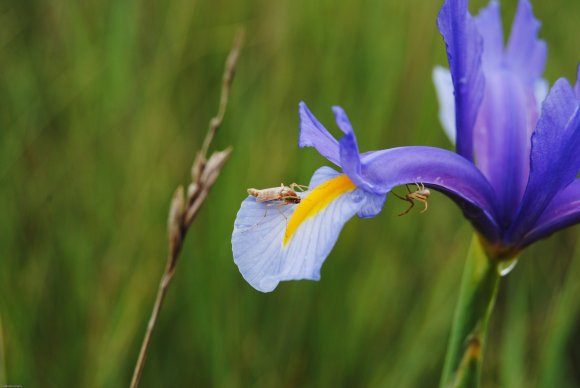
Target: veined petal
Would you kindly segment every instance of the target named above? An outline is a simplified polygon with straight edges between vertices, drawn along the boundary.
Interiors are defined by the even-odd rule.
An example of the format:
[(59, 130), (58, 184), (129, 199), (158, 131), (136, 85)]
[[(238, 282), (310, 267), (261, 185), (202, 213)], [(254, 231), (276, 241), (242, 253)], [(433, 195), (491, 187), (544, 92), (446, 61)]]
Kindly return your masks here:
[(455, 108), (455, 103), (453, 89), (453, 82), (449, 70), (439, 66), (436, 66), (433, 71), (433, 79), (439, 103), (439, 119), (443, 128), (451, 143), (455, 145), (456, 141)]
[(536, 223), (548, 205), (554, 197), (574, 180), (580, 168), (580, 104), (580, 100), (566, 79), (559, 79), (554, 85), (544, 103), (542, 113), (536, 129), (532, 137), (532, 147), (530, 161), (530, 175), (523, 200), (516, 219), (507, 236), (509, 241), (519, 241)]
[(387, 194), (375, 194), (368, 192), (363, 192), (362, 190), (358, 190), (358, 195), (364, 195), (365, 205), (358, 211), (357, 216), (360, 218), (371, 218), (375, 216), (382, 211), (386, 200)]
[(232, 238), (232, 246), (235, 262), (244, 278), (256, 289), (263, 292), (273, 291), (280, 281), (305, 279), (316, 280), (320, 279), (320, 268), (334, 245), (344, 224), (354, 215), (360, 212), (367, 214), (376, 210), (377, 197), (357, 188), (346, 176), (324, 166), (315, 173), (310, 184), (311, 190), (300, 194), (302, 201), (297, 205), (285, 205), (277, 209), (265, 203), (256, 202), (252, 196), (244, 200), (235, 222)]
[(467, 0), (446, 0), (438, 16), (438, 26), (447, 46), (447, 52), (455, 93), (455, 106), (457, 135), (456, 147), (458, 153), (470, 161), (474, 160), (473, 143), (473, 130), (483, 95), (485, 81), (483, 75), (481, 63), (482, 49), (482, 39), (472, 18), (467, 9)]
[(496, 222), (496, 199), (492, 188), (478, 169), (471, 163), (464, 158), (450, 151), (432, 147), (413, 146), (390, 149), (367, 154), (363, 157), (362, 162), (363, 167), (362, 174), (363, 179), (371, 184), (376, 193), (386, 193), (396, 186), (406, 184), (422, 183), (447, 195), (460, 205), (465, 215), (488, 241), (495, 242), (499, 239), (500, 230)]
[(506, 54), (509, 65), (516, 73), (527, 77), (533, 79), (540, 77), (543, 72), (547, 55), (547, 47), (545, 42), (536, 38), (541, 24), (534, 16), (531, 5), (528, 0), (520, 0), (514, 21), (508, 45)]
[(323, 156), (335, 164), (340, 167), (339, 145), (337, 141), (314, 116), (307, 107), (304, 102), (300, 102), (299, 107), (300, 124), (299, 147), (314, 147)]
[(559, 230), (575, 224), (580, 223), (580, 179), (576, 179), (570, 185), (554, 197), (533, 228), (524, 237), (523, 247), (524, 247)]

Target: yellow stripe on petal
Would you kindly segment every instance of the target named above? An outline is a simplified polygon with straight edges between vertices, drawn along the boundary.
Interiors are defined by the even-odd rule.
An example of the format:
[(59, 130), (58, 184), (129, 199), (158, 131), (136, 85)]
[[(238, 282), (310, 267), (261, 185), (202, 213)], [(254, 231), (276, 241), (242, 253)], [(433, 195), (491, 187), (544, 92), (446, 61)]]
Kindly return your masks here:
[(303, 223), (308, 219), (315, 216), (321, 211), (325, 209), (331, 202), (344, 193), (354, 190), (357, 186), (345, 175), (340, 175), (323, 183), (317, 187), (304, 198), (300, 202), (289, 220), (286, 230), (283, 243), (286, 246), (300, 226)]

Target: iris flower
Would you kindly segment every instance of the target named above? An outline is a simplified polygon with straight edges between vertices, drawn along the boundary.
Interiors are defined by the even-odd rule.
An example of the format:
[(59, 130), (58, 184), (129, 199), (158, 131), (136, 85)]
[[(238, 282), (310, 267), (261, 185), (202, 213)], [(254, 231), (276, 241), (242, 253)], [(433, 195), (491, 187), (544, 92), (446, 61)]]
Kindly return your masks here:
[(507, 260), (515, 257), (524, 248), (536, 241), (580, 221), (580, 181), (577, 177), (580, 167), (580, 80), (573, 86), (564, 78), (557, 80), (546, 97), (547, 84), (541, 77), (546, 59), (546, 44), (537, 38), (539, 23), (534, 17), (528, 0), (520, 0), (509, 40), (504, 44), (499, 4), (494, 0), (474, 18), (467, 9), (467, 0), (446, 0), (438, 18), (438, 26), (446, 44), (450, 70), (435, 69), (434, 78), (441, 106), (440, 117), (444, 128), (456, 142), (456, 153), (443, 149), (421, 146), (400, 147), (360, 154), (353, 129), (344, 111), (338, 107), (333, 108), (338, 126), (345, 135), (336, 141), (302, 102), (299, 107), (300, 119), (299, 147), (312, 146), (323, 156), (342, 169), (340, 173), (326, 166), (317, 170), (299, 204), (272, 206), (249, 197), (243, 202), (236, 219), (232, 239), (234, 259), (245, 279), (255, 288), (263, 292), (272, 291), (282, 280), (319, 279), (321, 266), (333, 247), (345, 222), (356, 214), (360, 217), (372, 217), (379, 213), (389, 192), (397, 185), (421, 183), (448, 196), (459, 206), (476, 231), (489, 257), (495, 260)]

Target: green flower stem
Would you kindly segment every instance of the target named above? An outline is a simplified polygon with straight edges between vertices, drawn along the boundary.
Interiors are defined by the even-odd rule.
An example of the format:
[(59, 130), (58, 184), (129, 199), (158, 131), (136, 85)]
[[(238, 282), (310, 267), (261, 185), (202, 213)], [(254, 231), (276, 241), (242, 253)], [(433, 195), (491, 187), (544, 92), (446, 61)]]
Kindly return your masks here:
[(440, 388), (457, 387), (479, 387), (484, 346), (488, 324), (495, 301), (499, 284), (500, 276), (495, 262), (488, 259), (478, 238), (474, 236), (467, 258), (462, 281), (458, 304), (456, 308), (453, 325), (447, 352), (443, 373), (440, 384)]

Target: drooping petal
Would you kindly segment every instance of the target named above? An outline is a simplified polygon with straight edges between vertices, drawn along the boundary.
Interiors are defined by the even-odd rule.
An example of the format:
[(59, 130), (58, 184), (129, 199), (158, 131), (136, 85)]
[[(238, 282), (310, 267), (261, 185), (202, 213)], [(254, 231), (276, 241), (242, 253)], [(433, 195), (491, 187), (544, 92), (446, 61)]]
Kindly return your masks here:
[(252, 196), (244, 200), (236, 218), (232, 240), (234, 260), (244, 278), (256, 289), (263, 292), (272, 291), (280, 281), (305, 279), (316, 280), (320, 279), (320, 268), (334, 245), (344, 224), (357, 213), (369, 214), (376, 211), (378, 197), (357, 188), (346, 176), (324, 166), (315, 173), (310, 183), (311, 190), (300, 194), (302, 201), (297, 205), (285, 205), (279, 208), (255, 201)]
[(485, 178), (475, 166), (464, 158), (450, 151), (432, 147), (415, 146), (396, 148), (366, 154), (362, 159), (363, 167), (361, 177), (373, 187), (375, 193), (386, 193), (396, 186), (404, 184), (422, 183), (447, 195), (459, 204), (465, 215), (489, 242), (498, 242), (500, 230), (495, 220), (497, 203), (493, 190)]
[(439, 119), (443, 128), (451, 143), (455, 145), (456, 141), (455, 109), (455, 105), (453, 89), (453, 82), (449, 70), (439, 66), (436, 66), (433, 71), (433, 79), (439, 103)]
[(575, 224), (580, 223), (580, 179), (575, 179), (572, 183), (554, 197), (539, 219), (534, 227), (524, 236), (522, 247), (524, 247), (559, 230)]
[(315, 147), (319, 153), (333, 163), (340, 167), (339, 146), (337, 141), (314, 116), (307, 107), (304, 102), (300, 102), (299, 107), (300, 124), (299, 147)]
[(530, 175), (523, 200), (515, 221), (507, 236), (509, 241), (519, 241), (536, 223), (545, 209), (555, 196), (575, 179), (580, 167), (580, 104), (580, 100), (567, 80), (559, 79), (551, 90), (543, 105), (542, 114), (532, 138), (531, 162)]
[(506, 53), (508, 65), (518, 74), (533, 79), (540, 77), (543, 72), (547, 55), (547, 46), (545, 42), (536, 38), (541, 24), (534, 16), (531, 5), (528, 0), (520, 0), (514, 21)]
[(438, 16), (438, 26), (447, 46), (447, 53), (455, 92), (456, 124), (457, 131), (456, 142), (457, 152), (470, 161), (474, 160), (473, 143), (473, 130), (483, 95), (485, 81), (483, 75), (481, 63), (482, 49), (482, 40), (474, 21), (467, 9), (467, 0), (446, 0)]

